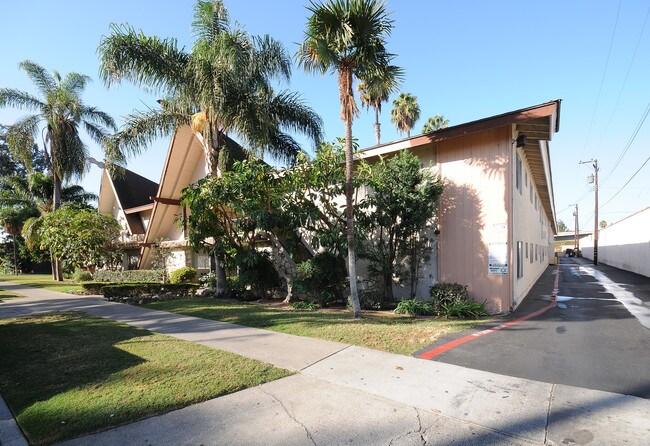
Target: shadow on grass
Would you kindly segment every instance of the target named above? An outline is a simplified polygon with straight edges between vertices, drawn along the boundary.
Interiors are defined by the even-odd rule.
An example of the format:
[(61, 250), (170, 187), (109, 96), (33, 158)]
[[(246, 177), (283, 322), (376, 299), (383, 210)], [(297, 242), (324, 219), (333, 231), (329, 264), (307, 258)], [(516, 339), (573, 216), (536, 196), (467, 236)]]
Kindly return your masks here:
[[(0, 369), (0, 391), (17, 417), (36, 403), (49, 400), (70, 390), (101, 382), (110, 375), (142, 363), (143, 359), (115, 347), (116, 343), (152, 335), (148, 331), (119, 325), (97, 318), (90, 318), (77, 312), (64, 312), (0, 321), (0, 355), (3, 365)], [(27, 432), (38, 438), (39, 434), (38, 424), (45, 424), (42, 420), (19, 420)]]

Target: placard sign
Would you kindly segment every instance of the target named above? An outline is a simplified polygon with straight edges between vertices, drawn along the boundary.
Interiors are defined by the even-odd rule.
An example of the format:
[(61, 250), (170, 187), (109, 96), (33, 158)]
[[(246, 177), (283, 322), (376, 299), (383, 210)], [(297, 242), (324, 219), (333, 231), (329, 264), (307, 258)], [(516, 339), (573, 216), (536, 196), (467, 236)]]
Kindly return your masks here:
[(489, 243), (488, 264), (488, 275), (508, 275), (508, 249), (507, 242), (498, 242), (494, 243)]

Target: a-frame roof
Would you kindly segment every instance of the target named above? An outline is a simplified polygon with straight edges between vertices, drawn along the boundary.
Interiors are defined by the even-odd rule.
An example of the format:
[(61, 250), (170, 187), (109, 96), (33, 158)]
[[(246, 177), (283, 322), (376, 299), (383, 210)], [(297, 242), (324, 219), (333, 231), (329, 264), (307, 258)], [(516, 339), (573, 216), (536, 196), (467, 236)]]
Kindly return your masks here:
[[(202, 138), (199, 133), (194, 133), (189, 125), (184, 125), (177, 128), (172, 137), (158, 188), (156, 192), (150, 221), (146, 231), (145, 238), (141, 252), (139, 267), (149, 265), (151, 251), (149, 247), (163, 237), (174, 224), (175, 216), (179, 211), (179, 204), (183, 189), (198, 179), (192, 177), (200, 164), (205, 168), (204, 175), (208, 174), (205, 164), (205, 158)], [(245, 150), (236, 142), (227, 136), (222, 135), (225, 143), (228, 147), (234, 160), (243, 160), (247, 156)]]
[(141, 219), (137, 214), (137, 212), (153, 207), (153, 197), (158, 188), (158, 184), (134, 172), (125, 168), (119, 168), (113, 174), (104, 168), (102, 175), (102, 182), (100, 188), (100, 196), (98, 206), (99, 212), (106, 213), (112, 213), (113, 199), (117, 205), (125, 214), (126, 219), (129, 231), (133, 234), (145, 234), (145, 229)]

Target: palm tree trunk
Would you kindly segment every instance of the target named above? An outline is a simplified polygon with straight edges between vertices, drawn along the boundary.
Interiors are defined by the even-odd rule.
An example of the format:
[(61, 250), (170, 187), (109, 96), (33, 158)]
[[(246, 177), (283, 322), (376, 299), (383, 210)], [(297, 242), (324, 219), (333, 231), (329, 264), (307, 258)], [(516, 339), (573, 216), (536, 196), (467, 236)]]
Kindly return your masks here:
[[(206, 162), (210, 175), (215, 177), (219, 175), (219, 170), (224, 171), (225, 166), (219, 166), (218, 163), (220, 147), (220, 137), (216, 124), (208, 119), (208, 122), (206, 126), (207, 134), (205, 138), (205, 143), (204, 147)], [(214, 256), (215, 262), (216, 295), (218, 296), (225, 292), (227, 287), (226, 274), (223, 260), (216, 252)], [(210, 115), (206, 113), (206, 118)]]
[(379, 113), (379, 108), (375, 108), (375, 122), (374, 126), (376, 139), (378, 146), (380, 143), (380, 132)]
[[(61, 180), (56, 172), (52, 168), (53, 178), (53, 203), (52, 208), (53, 212), (59, 209), (61, 204), (61, 188), (62, 190)], [(53, 255), (51, 255), (52, 269), (53, 281), (63, 281), (63, 278), (60, 261)]]
[(348, 249), (348, 266), (349, 284), (353, 310), (355, 319), (361, 316), (361, 308), (357, 289), (356, 260), (356, 247), (354, 233), (353, 190), (353, 163), (352, 140), (352, 123), (350, 119), (345, 122), (346, 154), (346, 182), (345, 186), (346, 200), (346, 222)]

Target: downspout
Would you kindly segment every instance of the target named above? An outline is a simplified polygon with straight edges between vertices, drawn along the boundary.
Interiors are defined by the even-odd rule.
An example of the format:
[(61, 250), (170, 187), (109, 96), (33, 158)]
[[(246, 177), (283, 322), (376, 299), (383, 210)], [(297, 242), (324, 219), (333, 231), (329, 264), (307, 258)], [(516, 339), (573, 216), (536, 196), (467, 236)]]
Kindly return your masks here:
[[(511, 125), (510, 142), (509, 148), (510, 152), (508, 167), (508, 178), (506, 186), (509, 196), (509, 202), (508, 223), (507, 221), (508, 230), (509, 262), (509, 273), (510, 279), (508, 282), (508, 299), (511, 313), (515, 306), (514, 297), (515, 281), (517, 277), (517, 266), (515, 254), (513, 221), (514, 223), (514, 180), (514, 169), (513, 167), (517, 152), (516, 144), (511, 141), (516, 140), (517, 134), (514, 125)], [(515, 146), (513, 150), (513, 145)]]

